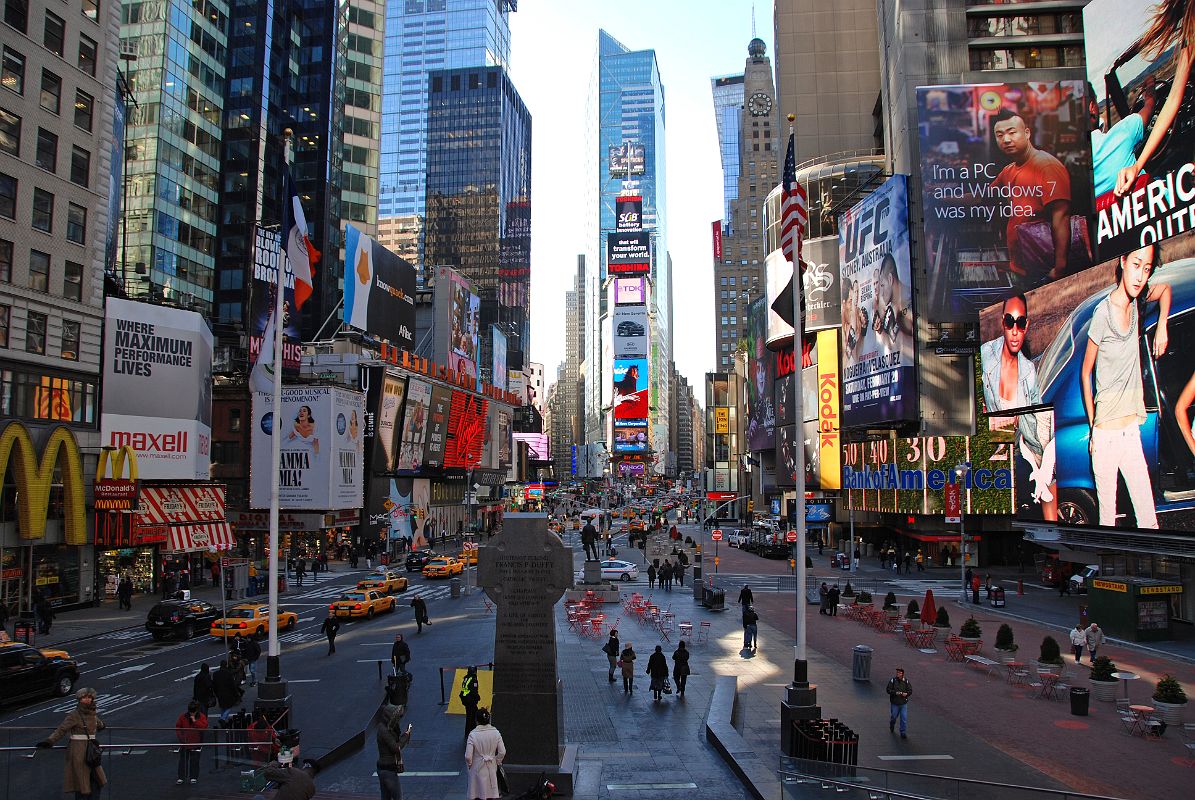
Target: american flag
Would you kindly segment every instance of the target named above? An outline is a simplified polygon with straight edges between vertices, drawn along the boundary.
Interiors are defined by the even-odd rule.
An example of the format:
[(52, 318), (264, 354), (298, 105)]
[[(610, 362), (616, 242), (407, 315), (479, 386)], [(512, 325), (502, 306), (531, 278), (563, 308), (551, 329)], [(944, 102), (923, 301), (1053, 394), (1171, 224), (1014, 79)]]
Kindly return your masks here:
[(795, 171), (795, 149), (794, 134), (790, 133), (784, 165), (783, 176), (781, 247), (786, 259), (795, 264), (801, 256), (803, 238), (806, 230), (808, 217), (805, 189), (797, 182)]

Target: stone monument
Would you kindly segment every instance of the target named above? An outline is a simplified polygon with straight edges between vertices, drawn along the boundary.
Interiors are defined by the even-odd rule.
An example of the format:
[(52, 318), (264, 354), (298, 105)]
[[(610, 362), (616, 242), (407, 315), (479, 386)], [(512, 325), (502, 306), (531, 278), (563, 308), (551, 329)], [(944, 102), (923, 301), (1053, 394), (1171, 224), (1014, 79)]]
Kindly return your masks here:
[(572, 794), (576, 746), (563, 747), (563, 703), (557, 669), (554, 605), (573, 583), (573, 554), (547, 526), (546, 514), (509, 513), (504, 516), (503, 531), (479, 551), (478, 582), (497, 607), (494, 655), (493, 723), (501, 730), (507, 751), (505, 765), (512, 791), (533, 781), (543, 770), (563, 794)]

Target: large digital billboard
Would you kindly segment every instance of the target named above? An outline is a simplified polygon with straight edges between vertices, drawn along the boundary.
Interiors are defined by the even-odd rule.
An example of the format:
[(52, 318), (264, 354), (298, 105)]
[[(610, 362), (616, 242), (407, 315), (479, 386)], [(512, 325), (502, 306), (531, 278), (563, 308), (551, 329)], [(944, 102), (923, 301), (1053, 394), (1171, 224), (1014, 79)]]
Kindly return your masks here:
[(447, 365), (453, 373), (469, 375), (480, 379), (479, 369), (480, 299), (472, 290), (469, 281), (451, 268), (441, 267), (437, 270), (435, 293), (436, 321), (435, 350), (436, 360)]
[(1093, 241), (1088, 218), (1091, 213), (1091, 166), (1083, 83), (1079, 81), (1035, 81), (1031, 82), (934, 86), (917, 88), (927, 286), (922, 288), (922, 314), (932, 320), (973, 322), (979, 310), (1014, 293), (1025, 291), (1089, 267), (1093, 262)]
[(649, 231), (620, 231), (607, 233), (607, 265), (609, 275), (627, 275), (649, 273), (651, 266), (651, 244)]
[(385, 339), (406, 350), (414, 351), (415, 312), (414, 308), (415, 270), (412, 265), (351, 225), (346, 225), (345, 232), (346, 274), (344, 284), (343, 319), (346, 324), (375, 336)]
[(612, 176), (621, 176), (643, 174), (645, 167), (645, 145), (637, 143), (625, 142), (619, 145), (611, 145), (608, 149), (608, 170)]
[(504, 333), (496, 326), (491, 326), (492, 348), (492, 370), (491, 381), (492, 385), (499, 389), (506, 390), (508, 385), (508, 367), (507, 352), (508, 340)]
[(642, 196), (625, 195), (615, 198), (616, 230), (642, 230)]
[(834, 330), (824, 330), (817, 333), (817, 394), (815, 402), (817, 411), (819, 464), (819, 485), (822, 490), (836, 490), (841, 488), (841, 456), (839, 376), (838, 371), (838, 333)]
[(615, 359), (632, 358), (646, 358), (648, 354), (649, 336), (649, 319), (646, 306), (614, 306), (612, 317), (612, 323), (614, 334), (614, 355)]
[(648, 362), (646, 358), (636, 359), (615, 359), (613, 367), (613, 411), (615, 420), (648, 419)]
[(775, 446), (776, 413), (774, 392), (776, 357), (766, 346), (767, 297), (759, 297), (750, 304), (747, 317), (748, 325), (747, 347), (748, 357), (747, 402), (747, 438), (750, 451), (772, 450)]
[(648, 441), (648, 429), (646, 425), (618, 427), (614, 428), (614, 445), (613, 452), (618, 453), (633, 453), (644, 452), (649, 449)]
[(646, 303), (646, 279), (641, 277), (633, 278), (616, 278), (615, 283), (615, 304), (620, 305), (641, 305)]
[(917, 410), (914, 357), (915, 320), (912, 304), (911, 265), (906, 175), (893, 175), (874, 192), (840, 217), (839, 240), (842, 282), (842, 380), (843, 426), (848, 427), (879, 426), (916, 418)]
[(1191, 217), (1195, 203), (1195, 103), (1191, 70), (1190, 25), (1193, 11), (1188, 0), (1160, 3), (1155, 0), (1094, 0), (1083, 9), (1087, 74), (1092, 93), (1090, 121), (1094, 191), (1097, 217), (1096, 238), (1101, 259), (1117, 256), (1151, 242), (1163, 240), (1195, 227)]
[(1032, 472), (1032, 487), (1023, 487), (1021, 517), (1074, 525), (1195, 531), (1195, 438), (1191, 433), (1195, 382), (1190, 354), (1195, 346), (1195, 233), (1187, 233), (1158, 245), (1147, 245), (1064, 279), (985, 309), (980, 319), (980, 366), (982, 395), (987, 413), (1016, 419), (1003, 421), (1015, 435), (1014, 453), (1020, 469)]

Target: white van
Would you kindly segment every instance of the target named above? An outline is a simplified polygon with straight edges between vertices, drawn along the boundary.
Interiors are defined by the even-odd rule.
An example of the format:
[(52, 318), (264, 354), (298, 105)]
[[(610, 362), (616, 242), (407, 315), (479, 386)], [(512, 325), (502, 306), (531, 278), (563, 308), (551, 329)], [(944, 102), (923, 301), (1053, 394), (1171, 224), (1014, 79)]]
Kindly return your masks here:
[(727, 530), (724, 537), (728, 545), (732, 547), (740, 547), (749, 539), (749, 531), (738, 529)]

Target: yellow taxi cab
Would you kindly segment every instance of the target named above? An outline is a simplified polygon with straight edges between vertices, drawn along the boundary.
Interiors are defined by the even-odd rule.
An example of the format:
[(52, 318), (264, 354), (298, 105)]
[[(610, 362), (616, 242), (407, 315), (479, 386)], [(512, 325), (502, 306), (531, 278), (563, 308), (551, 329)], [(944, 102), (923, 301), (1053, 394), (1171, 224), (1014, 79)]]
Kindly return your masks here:
[[(268, 631), (269, 623), (268, 605), (242, 604), (229, 609), (227, 616), (213, 621), (209, 632), (211, 636), (222, 637), (265, 636)], [(278, 612), (278, 629), (292, 629), (297, 623), (297, 613), (281, 609)]]
[(476, 547), (467, 550), (463, 550), (455, 557), (465, 565), (477, 565), (478, 561), (478, 551)]
[(380, 571), (369, 574), (355, 585), (358, 590), (376, 590), (382, 593), (403, 592), (408, 588), (408, 579), (403, 575), (396, 572)]
[(454, 557), (439, 557), (430, 561), (423, 567), (422, 574), (426, 577), (447, 577), (462, 574), (464, 567), (463, 562)]
[(395, 611), (396, 599), (373, 589), (349, 591), (339, 596), (329, 607), (330, 611), (338, 618), (372, 618), (375, 614)]
[(71, 660), (69, 653), (64, 650), (52, 648), (34, 648), (19, 641), (10, 640), (6, 632), (0, 635), (0, 652), (15, 652), (23, 650), (27, 648), (33, 649), (39, 652), (48, 660)]
[(644, 532), (648, 529), (645, 520), (635, 518), (637, 519), (632, 519), (629, 525), (629, 530), (632, 532)]

